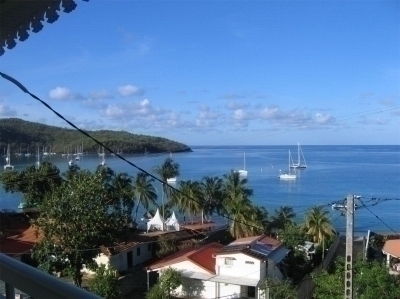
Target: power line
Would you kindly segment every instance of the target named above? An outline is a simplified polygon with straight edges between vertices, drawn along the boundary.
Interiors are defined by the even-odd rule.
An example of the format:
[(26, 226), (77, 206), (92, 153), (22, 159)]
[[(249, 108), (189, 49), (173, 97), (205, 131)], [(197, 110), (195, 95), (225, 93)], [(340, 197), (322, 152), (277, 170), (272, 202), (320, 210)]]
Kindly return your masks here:
[(400, 235), (400, 234), (393, 229), (387, 224), (379, 217), (368, 208), (360, 198), (360, 201), (365, 208), (373, 215), (381, 222), (392, 231), (396, 234), (399, 235)]

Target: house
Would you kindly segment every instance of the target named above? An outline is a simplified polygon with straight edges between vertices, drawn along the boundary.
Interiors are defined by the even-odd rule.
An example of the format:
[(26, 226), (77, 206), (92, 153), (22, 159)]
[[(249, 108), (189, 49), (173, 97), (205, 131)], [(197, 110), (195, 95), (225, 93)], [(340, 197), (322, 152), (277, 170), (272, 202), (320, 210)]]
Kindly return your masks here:
[[(125, 241), (115, 243), (113, 246), (109, 247), (102, 246), (101, 253), (95, 258), (95, 262), (99, 265), (110, 265), (114, 269), (120, 272), (125, 272), (137, 267), (155, 257), (153, 248), (155, 243), (158, 241), (160, 236), (165, 236), (177, 240), (183, 240), (190, 239), (199, 234), (197, 232), (189, 229), (182, 229), (178, 231), (156, 231), (148, 233), (137, 233), (135, 232), (129, 235)], [(84, 267), (82, 271), (88, 273), (92, 273), (94, 272)]]
[(384, 245), (382, 251), (382, 253), (386, 255), (387, 257), (387, 265), (389, 268), (393, 259), (397, 260), (397, 264), (396, 262), (394, 270), (400, 272), (400, 239), (396, 239), (394, 240), (387, 240)]
[(29, 220), (25, 216), (21, 214), (12, 214), (0, 213), (0, 226), (2, 231), (2, 235), (0, 238), (0, 252), (7, 255), (12, 257), (21, 261), (28, 260), (30, 259), (30, 252), (33, 248), (40, 240), (41, 238), (38, 233), (36, 228), (29, 224)]
[(224, 298), (264, 298), (262, 290), (260, 289), (262, 281), (267, 277), (282, 280), (285, 276), (280, 269), (280, 262), (285, 258), (289, 251), (280, 241), (267, 236), (263, 235), (259, 236), (239, 239), (226, 246), (216, 243), (212, 243), (196, 248), (192, 248), (181, 251), (160, 260), (147, 267), (148, 272), (155, 271), (162, 273), (163, 270), (169, 267), (181, 270), (183, 278), (183, 284), (176, 291), (177, 295), (181, 297)]

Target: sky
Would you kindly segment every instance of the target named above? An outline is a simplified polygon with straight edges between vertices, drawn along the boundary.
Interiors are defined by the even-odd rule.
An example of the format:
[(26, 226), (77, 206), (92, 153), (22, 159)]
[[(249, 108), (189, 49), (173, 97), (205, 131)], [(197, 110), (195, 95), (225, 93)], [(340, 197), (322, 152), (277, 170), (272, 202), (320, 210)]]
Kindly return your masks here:
[[(0, 71), (18, 80), (29, 90), (79, 127), (88, 130), (109, 129), (165, 137), (190, 145), (293, 145), (299, 142), (303, 145), (381, 145), (400, 144), (400, 1), (215, 1), (162, 1), (94, 0), (87, 2), (76, 0), (78, 5), (72, 13), (60, 13), (60, 18), (53, 24), (45, 23), (40, 33), (31, 33), (28, 39), (0, 56)], [(16, 117), (27, 120), (63, 127), (70, 127), (46, 108), (6, 80), (0, 78), (0, 118)]]

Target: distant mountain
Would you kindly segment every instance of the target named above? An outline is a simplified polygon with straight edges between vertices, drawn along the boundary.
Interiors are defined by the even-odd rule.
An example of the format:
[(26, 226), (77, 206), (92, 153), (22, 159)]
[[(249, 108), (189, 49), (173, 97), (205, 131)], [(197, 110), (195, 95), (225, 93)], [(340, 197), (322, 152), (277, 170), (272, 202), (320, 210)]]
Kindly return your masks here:
[[(93, 141), (76, 130), (47, 125), (39, 123), (26, 121), (16, 118), (11, 118), (7, 119), (0, 119), (0, 148), (6, 148), (9, 143), (13, 154), (20, 151), (24, 153), (28, 152), (35, 153), (38, 146), (41, 152), (44, 146), (48, 151), (59, 153), (66, 152), (74, 153), (77, 147), (83, 145), (83, 151), (86, 153), (97, 153), (100, 147)], [(138, 153), (185, 152), (193, 151), (187, 145), (164, 138), (145, 135), (132, 134), (125, 131), (100, 130), (98, 131), (85, 131), (96, 139), (100, 141), (115, 152), (132, 153)]]

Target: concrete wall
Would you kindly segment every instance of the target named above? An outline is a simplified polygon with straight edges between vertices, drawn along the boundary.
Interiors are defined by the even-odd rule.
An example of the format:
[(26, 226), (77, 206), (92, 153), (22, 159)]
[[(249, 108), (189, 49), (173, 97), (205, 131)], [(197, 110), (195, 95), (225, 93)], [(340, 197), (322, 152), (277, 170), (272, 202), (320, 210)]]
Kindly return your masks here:
[[(102, 253), (95, 258), (95, 262), (99, 265), (103, 264), (104, 265), (111, 265), (115, 270), (120, 271), (124, 271), (129, 270), (127, 253), (132, 251), (132, 268), (140, 264), (149, 260), (153, 257), (152, 250), (152, 243), (149, 251), (149, 244), (145, 244), (139, 244), (127, 250), (111, 256), (110, 257)], [(86, 273), (92, 274), (95, 273), (85, 267), (81, 270)], [(140, 253), (138, 256), (137, 248), (140, 248)]]
[[(266, 263), (254, 258), (244, 254), (239, 253), (237, 254), (217, 255), (216, 260), (216, 273), (219, 275), (224, 275), (234, 277), (241, 277), (245, 276), (250, 279), (256, 279), (258, 280), (265, 277), (266, 268)], [(232, 261), (233, 265), (226, 265), (225, 260), (226, 258), (230, 259), (232, 258), (236, 259)]]

